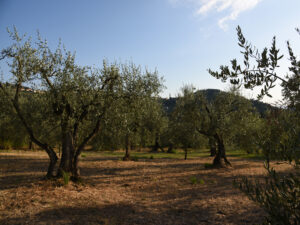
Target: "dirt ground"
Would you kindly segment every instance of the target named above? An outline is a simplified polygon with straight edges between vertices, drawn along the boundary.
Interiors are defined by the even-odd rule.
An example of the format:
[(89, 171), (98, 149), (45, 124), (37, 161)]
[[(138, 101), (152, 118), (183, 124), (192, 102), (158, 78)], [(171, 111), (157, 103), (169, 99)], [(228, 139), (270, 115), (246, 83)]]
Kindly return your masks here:
[[(264, 216), (264, 212), (237, 189), (233, 187), (232, 183), (235, 178), (242, 176), (263, 177), (265, 173), (262, 162), (237, 158), (229, 158), (233, 165), (234, 169), (205, 169), (204, 164), (211, 163), (212, 158), (200, 158), (187, 160), (177, 159), (146, 159), (135, 162), (124, 162), (115, 157), (106, 157), (99, 155), (81, 158), (80, 167), (83, 180), (83, 184), (76, 184), (70, 183), (64, 186), (56, 181), (47, 181), (41, 180), (47, 167), (48, 160), (46, 154), (42, 152), (14, 152), (0, 153), (0, 224), (124, 224), (155, 224), (159, 225), (192, 224), (259, 224)], [(280, 170), (284, 171), (290, 168), (287, 164), (275, 165)]]

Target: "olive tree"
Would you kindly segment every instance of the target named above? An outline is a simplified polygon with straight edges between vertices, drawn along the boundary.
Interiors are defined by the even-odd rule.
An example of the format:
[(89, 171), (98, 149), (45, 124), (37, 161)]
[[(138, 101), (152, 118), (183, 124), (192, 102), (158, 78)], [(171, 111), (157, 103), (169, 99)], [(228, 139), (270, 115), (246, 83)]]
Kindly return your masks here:
[[(0, 84), (1, 91), (5, 94), (31, 139), (35, 144), (46, 151), (50, 160), (46, 177), (52, 177), (54, 173), (54, 168), (58, 159), (56, 152), (54, 151), (55, 145), (48, 137), (53, 133), (59, 134), (60, 143), (62, 148), (62, 154), (57, 176), (61, 176), (63, 172), (70, 173), (73, 179), (79, 178), (78, 157), (86, 145), (95, 135), (99, 131), (105, 115), (109, 107), (116, 98), (116, 90), (120, 79), (118, 66), (114, 65), (107, 65), (105, 62), (102, 69), (94, 69), (78, 66), (75, 62), (75, 55), (60, 46), (54, 51), (49, 48), (46, 41), (39, 37), (33, 44), (31, 38), (21, 37), (15, 29), (9, 33), (14, 43), (1, 51), (0, 60), (6, 60), (10, 68), (9, 74), (5, 74), (9, 79), (11, 85)], [(25, 85), (35, 92), (34, 97), (35, 104), (30, 101), (22, 101)], [(34, 125), (37, 121), (41, 121), (41, 127), (46, 127), (42, 125), (47, 123), (47, 129), (39, 129)], [(27, 111), (29, 108), (38, 104), (38, 107), (32, 108), (32, 112)]]
[(216, 144), (216, 153), (213, 162), (214, 167), (232, 166), (226, 156), (226, 142), (232, 139), (232, 137), (238, 134), (237, 130), (247, 122), (247, 118), (252, 115), (254, 110), (252, 107), (250, 101), (233, 93), (221, 93), (217, 95), (215, 99), (209, 102), (201, 92), (194, 92), (193, 88), (188, 87), (183, 89), (183, 95), (178, 103), (180, 106), (182, 116), (181, 117), (185, 122), (186, 126), (189, 126), (193, 131), (193, 128), (200, 134), (206, 137)]
[(184, 151), (185, 155), (185, 161), (187, 158), (188, 152), (188, 148), (195, 147), (200, 137), (198, 131), (197, 133), (198, 123), (193, 119), (199, 120), (204, 118), (197, 117), (199, 118), (194, 117), (198, 113), (194, 110), (202, 110), (199, 108), (197, 108), (197, 97), (193, 90), (195, 90), (193, 86), (183, 86), (182, 89), (182, 93), (178, 95), (178, 100), (176, 101), (176, 105), (171, 115), (170, 123), (171, 123), (170, 129), (171, 129), (172, 141), (174, 145), (182, 147)]
[(141, 141), (142, 147), (149, 146), (151, 147), (151, 151), (154, 152), (158, 152), (158, 150), (164, 151), (163, 146), (164, 148), (163, 138), (165, 134), (167, 131), (168, 119), (163, 109), (162, 103), (156, 98), (151, 98), (148, 102), (146, 108), (148, 109), (145, 114), (144, 118), (142, 122), (141, 137), (142, 143)]
[(158, 75), (157, 71), (151, 72), (147, 70), (143, 71), (142, 68), (131, 63), (132, 64), (122, 64), (120, 71), (120, 76), (122, 80), (121, 89), (120, 87), (119, 93), (121, 97), (115, 105), (115, 109), (118, 119), (114, 121), (118, 121), (118, 125), (117, 125), (122, 132), (122, 136), (124, 141), (125, 153), (124, 160), (130, 160), (130, 148), (140, 143), (140, 130), (146, 128), (143, 123), (149, 115), (149, 112), (157, 109), (155, 108), (158, 95), (161, 91), (163, 87), (162, 82), (164, 81)]

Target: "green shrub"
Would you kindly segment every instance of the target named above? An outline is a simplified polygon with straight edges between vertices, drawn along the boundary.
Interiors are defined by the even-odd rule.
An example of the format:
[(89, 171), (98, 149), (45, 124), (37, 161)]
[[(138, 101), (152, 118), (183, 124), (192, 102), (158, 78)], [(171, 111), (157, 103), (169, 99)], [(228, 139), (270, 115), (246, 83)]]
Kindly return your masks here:
[(200, 184), (205, 184), (204, 180), (203, 179), (199, 179), (198, 182)]
[(81, 157), (84, 158), (86, 157), (86, 154), (81, 154)]
[(191, 184), (194, 184), (192, 185), (197, 184), (204, 184), (205, 183), (203, 179), (197, 179), (197, 177), (193, 176), (194, 177), (190, 177), (190, 180)]
[(209, 169), (213, 168), (214, 167), (213, 164), (209, 163), (205, 163), (204, 166), (204, 168)]
[(290, 174), (286, 176), (281, 176), (272, 169), (268, 169), (268, 176), (265, 180), (265, 183), (257, 182), (259, 181), (254, 182), (244, 177), (239, 181), (235, 181), (234, 184), (236, 186), (248, 196), (252, 200), (256, 202), (263, 207), (268, 214), (263, 224), (276, 224), (288, 225), (292, 224), (294, 225), (299, 224), (300, 218), (300, 183), (299, 174)]
[(190, 180), (191, 184), (197, 184), (197, 178), (195, 177), (191, 177)]
[(154, 156), (152, 155), (148, 158), (150, 159), (154, 159)]

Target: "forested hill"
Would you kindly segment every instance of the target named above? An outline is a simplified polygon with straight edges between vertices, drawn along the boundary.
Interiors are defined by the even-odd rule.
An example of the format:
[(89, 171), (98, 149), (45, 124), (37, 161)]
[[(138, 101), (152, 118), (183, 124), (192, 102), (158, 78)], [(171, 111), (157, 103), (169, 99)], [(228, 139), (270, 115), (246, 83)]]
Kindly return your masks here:
[[(161, 99), (164, 109), (166, 112), (168, 114), (172, 112), (176, 104), (177, 97), (171, 97), (169, 98), (163, 98)], [(219, 94), (225, 94), (227, 93), (218, 89), (206, 89), (197, 91), (203, 93), (206, 98), (209, 102), (213, 101), (214, 98)], [(256, 108), (258, 112), (262, 115), (269, 109), (274, 108), (270, 104), (264, 103), (260, 101), (251, 99), (252, 105)], [(34, 90), (28, 87), (24, 86), (22, 86), (21, 89), (21, 91), (26, 92), (41, 92), (38, 90)], [(1, 83), (0, 81), (0, 85), (8, 86), (12, 86), (13, 87), (14, 86), (9, 83)]]
[[(206, 89), (204, 90), (199, 90), (200, 93), (201, 91), (209, 102), (210, 102), (219, 94), (225, 94), (227, 93), (218, 89)], [(262, 116), (267, 110), (273, 108), (271, 107), (274, 107), (269, 104), (261, 102), (261, 101), (251, 99), (253, 100), (251, 100), (248, 101), (251, 101), (253, 105)], [(163, 105), (164, 108), (167, 113), (168, 114), (172, 112), (176, 104), (177, 97), (172, 97), (168, 98), (164, 98), (162, 99)]]

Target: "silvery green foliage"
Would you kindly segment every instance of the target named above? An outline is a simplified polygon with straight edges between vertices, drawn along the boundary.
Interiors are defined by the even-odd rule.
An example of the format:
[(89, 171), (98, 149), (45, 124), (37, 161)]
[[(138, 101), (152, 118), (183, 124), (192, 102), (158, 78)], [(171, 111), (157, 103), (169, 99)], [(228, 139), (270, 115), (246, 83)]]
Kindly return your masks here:
[(160, 128), (158, 128), (162, 114), (161, 113), (161, 106), (158, 102), (158, 95), (164, 87), (163, 84), (163, 79), (159, 77), (157, 71), (151, 72), (147, 70), (143, 70), (140, 66), (137, 66), (132, 63), (122, 64), (119, 72), (122, 82), (118, 91), (120, 96), (111, 109), (112, 113), (107, 117), (110, 129), (115, 129), (116, 138), (122, 143), (122, 147), (125, 147), (127, 141), (127, 145), (142, 147), (141, 144), (145, 135), (149, 137), (146, 139), (152, 139), (151, 136)]
[[(48, 125), (40, 126), (45, 130), (48, 126), (52, 133), (58, 131), (49, 127), (53, 126), (57, 126), (60, 119), (68, 117), (68, 128), (74, 127), (79, 122), (84, 122), (87, 124), (94, 121), (97, 117), (103, 113), (102, 108), (115, 97), (112, 85), (118, 86), (119, 77), (117, 65), (108, 65), (105, 61), (101, 69), (78, 66), (75, 61), (75, 55), (60, 45), (54, 51), (48, 47), (47, 41), (38, 36), (38, 39), (34, 44), (31, 39), (24, 36), (19, 36), (16, 30), (10, 34), (15, 43), (1, 52), (1, 58), (6, 59), (10, 68), (9, 81), (13, 86), (28, 87), (32, 91), (32, 95), (21, 105), (20, 108), (26, 118), (32, 122), (39, 118)], [(15, 93), (9, 93), (13, 99)], [(19, 96), (21, 101), (24, 96)], [(39, 108), (34, 108), (37, 104)], [(43, 133), (47, 133), (46, 129)], [(44, 135), (50, 137), (46, 134)]]
[(197, 131), (197, 120), (199, 120), (195, 114), (195, 110), (200, 110), (199, 105), (195, 102), (197, 97), (196, 98), (194, 91), (196, 90), (191, 86), (184, 86), (182, 89), (182, 92), (178, 97), (175, 108), (171, 115), (171, 119), (170, 121), (171, 125), (170, 129), (172, 130), (173, 142), (176, 146), (179, 146), (184, 149), (190, 148), (196, 145), (197, 140), (200, 135)]
[(254, 87), (261, 86), (261, 92), (259, 98), (265, 95), (271, 96), (268, 91), (275, 86), (275, 82), (278, 80), (285, 82), (285, 80), (277, 74), (278, 62), (284, 56), (279, 54), (279, 50), (276, 46), (276, 38), (274, 37), (270, 48), (265, 48), (260, 52), (250, 43), (246, 40), (242, 32), (240, 27), (237, 27), (238, 43), (242, 49), (241, 53), (242, 53), (244, 57), (243, 64), (238, 64), (236, 59), (231, 60), (231, 67), (227, 66), (220, 66), (220, 72), (216, 72), (210, 69), (209, 70), (210, 74), (218, 79), (220, 79), (224, 82), (229, 79), (231, 84), (242, 84), (245, 88), (249, 89), (253, 89)]

